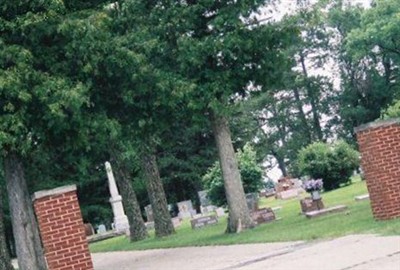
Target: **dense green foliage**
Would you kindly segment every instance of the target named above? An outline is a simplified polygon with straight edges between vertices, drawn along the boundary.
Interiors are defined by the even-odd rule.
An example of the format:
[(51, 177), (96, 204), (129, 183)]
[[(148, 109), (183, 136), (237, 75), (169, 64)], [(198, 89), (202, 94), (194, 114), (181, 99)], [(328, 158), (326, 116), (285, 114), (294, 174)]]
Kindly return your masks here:
[(380, 117), (381, 111), (391, 105), (395, 96), (399, 94), (400, 90), (398, 82), (395, 78), (399, 75), (397, 66), (399, 65), (399, 46), (397, 42), (400, 32), (398, 13), (400, 6), (399, 0), (376, 0), (370, 9), (364, 9), (348, 6), (344, 8), (342, 1), (338, 1), (329, 15), (330, 25), (337, 29), (336, 34), (340, 41), (334, 48), (341, 75), (341, 86), (339, 100), (339, 112), (343, 129), (340, 135), (349, 140), (355, 142), (353, 128), (358, 125), (373, 121)]
[(392, 105), (387, 108), (387, 110), (385, 110), (383, 116), (385, 119), (396, 118), (400, 118), (400, 100), (398, 100)]
[(298, 156), (297, 165), (300, 173), (315, 179), (322, 179), (323, 181), (325, 190), (331, 190), (340, 187), (340, 185), (349, 183), (354, 170), (358, 169), (359, 163), (359, 153), (350, 146), (350, 145), (343, 141), (339, 141), (334, 144), (330, 144), (318, 142), (311, 144), (300, 151)]
[[(257, 163), (256, 158), (256, 153), (250, 145), (251, 144), (246, 144), (243, 149), (238, 151), (237, 155), (239, 166), (240, 173), (242, 178), (243, 186), (246, 193), (260, 192), (258, 191), (263, 188), (262, 174), (262, 170)], [(207, 172), (203, 177), (204, 186), (208, 193), (208, 195), (213, 204), (219, 206), (226, 206), (226, 199), (223, 180), (221, 171), (219, 163), (215, 162), (213, 166), (209, 168)]]

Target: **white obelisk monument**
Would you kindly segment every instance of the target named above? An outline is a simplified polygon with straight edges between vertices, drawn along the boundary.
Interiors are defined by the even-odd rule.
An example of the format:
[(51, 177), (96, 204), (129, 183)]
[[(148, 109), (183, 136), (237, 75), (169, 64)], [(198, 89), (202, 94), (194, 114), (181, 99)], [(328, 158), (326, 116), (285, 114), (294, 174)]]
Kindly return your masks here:
[(114, 218), (114, 226), (116, 231), (119, 232), (129, 233), (129, 223), (126, 215), (125, 215), (123, 206), (122, 202), (122, 198), (119, 194), (115, 180), (110, 163), (107, 161), (105, 164), (107, 174), (108, 178), (110, 194), (111, 194), (110, 202), (112, 207)]

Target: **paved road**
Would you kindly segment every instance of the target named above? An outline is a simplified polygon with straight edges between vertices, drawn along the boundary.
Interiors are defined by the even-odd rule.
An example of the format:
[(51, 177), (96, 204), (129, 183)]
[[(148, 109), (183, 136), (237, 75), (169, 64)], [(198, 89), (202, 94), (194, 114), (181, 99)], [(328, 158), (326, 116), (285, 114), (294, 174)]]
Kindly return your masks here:
[(385, 237), (370, 235), (353, 235), (326, 241), (310, 242), (312, 243), (297, 242), (257, 244), (226, 246), (196, 247), (123, 252), (98, 253), (92, 254), (95, 270), (160, 270), (173, 270), (177, 269), (188, 270), (226, 270), (230, 269), (247, 270), (265, 269), (270, 270), (290, 270), (294, 269), (301, 270), (383, 270), (400, 270), (400, 236)]

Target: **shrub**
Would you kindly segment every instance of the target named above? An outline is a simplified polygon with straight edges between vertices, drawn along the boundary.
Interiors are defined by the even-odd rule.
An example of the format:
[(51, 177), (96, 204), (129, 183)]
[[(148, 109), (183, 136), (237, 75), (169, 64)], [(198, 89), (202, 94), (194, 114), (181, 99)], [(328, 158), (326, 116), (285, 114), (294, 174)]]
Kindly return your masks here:
[(324, 189), (327, 190), (337, 189), (341, 184), (350, 182), (350, 178), (354, 170), (358, 168), (359, 164), (359, 153), (355, 150), (351, 148), (351, 146), (343, 141), (340, 141), (332, 145), (324, 143), (318, 142), (311, 144), (301, 150), (300, 150), (297, 161), (297, 165), (301, 174), (307, 175), (315, 179), (323, 179), (324, 183)]
[(265, 190), (266, 189), (270, 189), (268, 190), (275, 189), (275, 184), (273, 180), (269, 179), (264, 183)]
[(395, 118), (399, 118), (400, 116), (400, 100), (398, 100), (385, 111), (383, 115), (384, 119)]
[[(243, 151), (239, 150), (237, 154), (240, 172), (245, 193), (257, 192), (263, 188), (262, 173), (262, 169), (258, 165), (256, 161), (256, 153), (249, 144), (246, 144), (243, 149)], [(207, 173), (203, 176), (203, 180), (204, 186), (208, 192), (208, 196), (214, 205), (223, 206), (227, 204), (222, 173), (219, 162), (215, 162), (213, 166), (208, 169)]]

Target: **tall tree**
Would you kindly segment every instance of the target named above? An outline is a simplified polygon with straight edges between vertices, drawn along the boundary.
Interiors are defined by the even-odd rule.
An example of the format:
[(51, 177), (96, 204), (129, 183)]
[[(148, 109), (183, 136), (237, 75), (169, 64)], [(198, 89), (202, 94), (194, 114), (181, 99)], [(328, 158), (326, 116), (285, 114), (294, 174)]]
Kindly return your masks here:
[(0, 269), (8, 270), (12, 270), (14, 269), (11, 263), (10, 255), (8, 249), (6, 235), (4, 221), (4, 215), (3, 194), (3, 189), (0, 189)]
[(31, 53), (19, 45), (7, 43), (13, 37), (7, 36), (13, 29), (7, 29), (6, 35), (2, 35), (3, 39), (0, 44), (1, 48), (0, 59), (0, 94), (2, 102), (0, 114), (1, 123), (0, 130), (0, 146), (2, 150), (2, 159), (4, 163), (4, 167), (7, 190), (11, 212), (14, 236), (16, 243), (16, 250), (19, 261), (19, 268), (24, 269), (47, 269), (42, 252), (40, 239), (27, 186), (22, 162), (21, 153), (28, 150), (30, 144), (32, 132), (29, 127), (29, 117), (26, 113), (31, 109), (31, 98), (30, 87), (35, 87), (35, 82), (37, 79), (37, 75), (32, 69)]
[[(304, 132), (309, 135), (308, 143), (317, 140), (321, 141), (326, 139), (329, 134), (329, 129), (321, 123), (323, 118), (329, 118), (332, 113), (333, 108), (332, 103), (335, 93), (332, 83), (333, 78), (325, 71), (330, 69), (330, 62), (329, 32), (326, 26), (324, 13), (320, 4), (311, 5), (306, 3), (304, 6), (300, 6), (296, 14), (287, 19), (287, 23), (297, 25), (302, 34), (298, 36), (298, 41), (293, 44), (289, 50), (289, 54), (295, 61), (296, 66), (293, 67), (293, 73), (289, 76), (287, 85), (288, 89), (293, 89), (297, 109), (299, 112), (299, 119), (302, 123)], [(309, 127), (309, 131), (306, 131), (307, 127)], [(321, 70), (326, 72), (320, 72)]]
[[(158, 14), (165, 13), (163, 17), (167, 20), (173, 17), (173, 22), (166, 26), (159, 27), (168, 35), (164, 38), (175, 38), (178, 47), (177, 56), (180, 74), (196, 84), (195, 91), (191, 91), (191, 101), (189, 105), (198, 110), (209, 117), (215, 138), (222, 170), (229, 211), (229, 220), (226, 232), (237, 232), (243, 229), (252, 228), (254, 224), (248, 212), (244, 197), (244, 192), (233, 148), (229, 124), (230, 112), (230, 105), (240, 100), (240, 96), (244, 97), (259, 87), (265, 89), (275, 78), (271, 70), (271, 63), (278, 65), (284, 62), (278, 51), (285, 44), (285, 31), (276, 26), (266, 25), (259, 26), (252, 15), (261, 5), (263, 1), (217, 2), (189, 1), (181, 4), (175, 3), (163, 8)], [(262, 77), (264, 85), (259, 84)], [(179, 13), (181, 16), (172, 16)]]
[[(69, 179), (81, 184), (83, 189), (93, 186), (93, 177), (100, 173), (97, 167), (102, 165), (111, 156), (116, 163), (116, 173), (122, 177), (117, 178), (130, 222), (131, 234), (131, 240), (135, 241), (145, 238), (147, 234), (136, 198), (130, 182), (130, 173), (124, 163), (123, 154), (119, 149), (120, 141), (124, 139), (123, 132), (130, 133), (128, 119), (125, 115), (126, 106), (122, 106), (121, 93), (113, 90), (119, 86), (126, 91), (126, 80), (118, 84), (114, 84), (120, 77), (117, 60), (127, 64), (120, 68), (126, 68), (128, 73), (136, 62), (130, 62), (136, 55), (129, 55), (130, 51), (123, 48), (121, 43), (117, 43), (116, 38), (110, 28), (111, 17), (108, 8), (104, 9), (100, 8), (104, 2), (94, 1), (86, 11), (87, 3), (76, 1), (65, 5), (71, 12), (66, 16), (55, 18), (52, 27), (40, 32), (39, 39), (47, 41), (48, 57), (54, 61), (43, 59), (42, 66), (47, 72), (56, 76), (64, 77), (86, 86), (84, 96), (74, 95), (69, 96), (69, 100), (82, 101), (75, 106), (82, 111), (77, 115), (70, 110), (60, 112), (61, 117), (66, 123), (56, 123), (41, 136), (48, 139), (48, 157), (58, 162), (57, 170), (51, 171), (44, 169), (55, 182), (62, 181), (60, 176), (69, 175)], [(93, 205), (87, 209), (83, 209), (86, 216), (91, 216), (92, 209), (100, 207)], [(126, 129), (121, 129), (120, 122), (128, 123)], [(104, 218), (108, 213), (102, 214), (97, 218)], [(42, 170), (44, 164), (36, 162)], [(64, 134), (64, 140), (60, 140), (60, 134)], [(105, 199), (108, 193), (103, 194)], [(97, 177), (104, 180), (102, 176)]]
[(114, 150), (111, 154), (112, 159), (115, 163), (117, 182), (123, 201), (123, 203), (129, 223), (130, 229), (130, 240), (135, 241), (142, 240), (148, 237), (148, 233), (141, 212), (140, 207), (135, 191), (133, 190), (132, 183), (131, 171), (132, 171), (129, 167), (128, 163), (133, 161), (127, 157), (133, 155), (125, 155), (121, 154), (121, 151), (117, 152)]
[(69, 132), (73, 125), (79, 123), (79, 110), (86, 102), (85, 94), (87, 89), (82, 83), (70, 79), (62, 74), (54, 72), (65, 62), (54, 56), (57, 51), (61, 50), (62, 44), (55, 42), (58, 46), (51, 47), (54, 31), (64, 15), (69, 14), (62, 2), (49, 0), (47, 1), (30, 1), (2, 2), (1, 6), (0, 73), (0, 145), (5, 174), (7, 190), (11, 212), (14, 236), (16, 243), (16, 250), (20, 269), (47, 269), (34, 216), (25, 170), (25, 166), (35, 150), (42, 147), (46, 150), (51, 149), (46, 145), (51, 145), (48, 140), (55, 137), (46, 137), (48, 133), (70, 139)]
[[(135, 24), (125, 23), (125, 19), (131, 16), (129, 6), (121, 5), (112, 5), (103, 10), (83, 18), (79, 16), (64, 22), (61, 29), (67, 36), (69, 61), (74, 63), (74, 68), (84, 71), (77, 75), (79, 79), (84, 81), (91, 85), (91, 90), (89, 94), (91, 106), (88, 111), (99, 115), (103, 114), (108, 118), (119, 123), (123, 128), (124, 134), (130, 134), (130, 143), (134, 145), (138, 155), (144, 159), (143, 170), (147, 173), (148, 193), (151, 200), (154, 213), (158, 213), (155, 217), (156, 236), (165, 236), (174, 232), (159, 173), (148, 173), (158, 171), (156, 160), (157, 146), (160, 142), (160, 134), (166, 131), (167, 123), (173, 120), (172, 113), (175, 104), (165, 97), (174, 98), (170, 93), (175, 88), (183, 87), (171, 72), (161, 72), (147, 60), (152, 56), (151, 50), (155, 48), (146, 43), (146, 28), (142, 32)], [(112, 144), (118, 144), (120, 137), (111, 139)], [(71, 68), (68, 73), (74, 75)], [(83, 38), (78, 41), (75, 37)], [(83, 42), (87, 46), (82, 46)]]
[[(327, 26), (324, 22), (324, 15), (319, 5), (313, 6), (309, 3), (305, 3), (304, 6), (300, 6), (294, 15), (289, 16), (283, 19), (282, 23), (291, 26), (295, 25), (301, 34), (292, 36), (291, 46), (285, 50), (285, 55), (290, 62), (275, 69), (275, 72), (280, 72), (284, 78), (267, 92), (259, 93), (253, 98), (244, 101), (238, 117), (244, 119), (237, 121), (244, 123), (236, 128), (242, 133), (246, 132), (254, 138), (246, 136), (250, 140), (256, 138), (258, 151), (263, 154), (263, 158), (270, 160), (272, 155), (276, 160), (278, 166), (284, 175), (297, 173), (295, 166), (286, 167), (289, 164), (293, 165), (299, 150), (315, 140), (325, 140), (331, 133), (330, 126), (324, 124), (322, 120), (330, 117), (334, 109), (333, 99), (335, 95), (332, 85), (332, 78), (325, 74), (317, 73), (317, 68), (322, 69), (329, 65), (329, 42)], [(249, 122), (254, 121), (257, 127), (253, 130), (249, 129)]]
[(217, 158), (217, 155), (211, 130), (207, 121), (193, 122), (193, 115), (187, 111), (187, 118), (183, 119), (172, 124), (170, 131), (163, 136), (163, 144), (159, 146), (159, 160), (160, 174), (163, 180), (166, 193), (169, 203), (174, 203), (190, 199), (197, 205), (200, 205), (197, 191), (202, 190), (203, 188), (201, 177)]
[(332, 33), (337, 41), (332, 43), (332, 49), (340, 69), (341, 83), (341, 93), (338, 98), (340, 123), (343, 127), (340, 135), (351, 142), (355, 141), (354, 127), (377, 119), (380, 115), (381, 111), (391, 104), (396, 93), (399, 92), (396, 78), (398, 74), (397, 64), (399, 60), (398, 47), (395, 37), (399, 35), (398, 20), (395, 15), (399, 7), (398, 1), (378, 1), (369, 9), (347, 5), (342, 1), (333, 1), (333, 5), (329, 12), (328, 21), (333, 30)]
[[(244, 141), (255, 141), (254, 144), (257, 149), (258, 161), (263, 164), (271, 160), (271, 157), (275, 158), (278, 166), (281, 171), (283, 176), (287, 176), (289, 172), (287, 161), (293, 157), (293, 152), (307, 144), (308, 135), (303, 132), (303, 126), (299, 121), (297, 112), (289, 95), (284, 95), (264, 93), (243, 102), (240, 106), (238, 112), (234, 115), (233, 122), (233, 133)], [(296, 147), (296, 143), (301, 145)]]
[(16, 243), (18, 259), (18, 263), (20, 267), (27, 267), (23, 269), (47, 269), (47, 265), (43, 259), (44, 257), (36, 219), (32, 206), (29, 202), (30, 195), (29, 195), (23, 168), (21, 160), (14, 151), (4, 156), (4, 163), (5, 177), (7, 184), (7, 191), (9, 195), (11, 213), (14, 236)]

